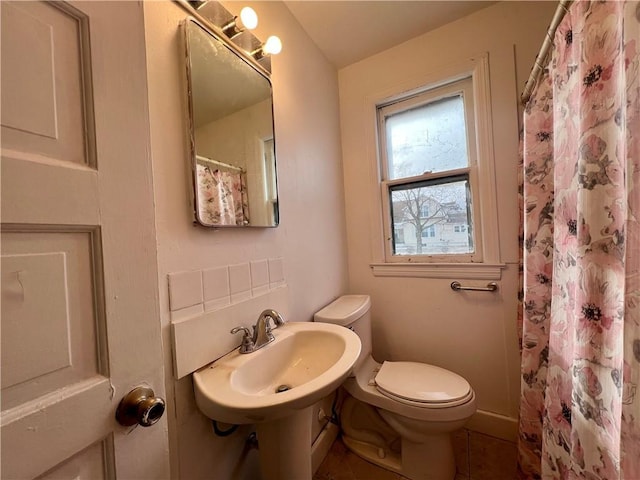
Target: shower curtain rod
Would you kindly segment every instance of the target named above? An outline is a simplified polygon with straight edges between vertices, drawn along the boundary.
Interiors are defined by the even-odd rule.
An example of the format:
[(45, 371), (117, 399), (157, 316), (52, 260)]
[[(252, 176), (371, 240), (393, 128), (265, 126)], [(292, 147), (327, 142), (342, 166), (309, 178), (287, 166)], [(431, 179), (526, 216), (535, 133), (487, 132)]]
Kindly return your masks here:
[(209, 163), (226, 168), (244, 173), (245, 172), (244, 168), (232, 165), (200, 155), (196, 155), (196, 160), (202, 162)]
[(524, 106), (528, 102), (539, 77), (548, 62), (548, 58), (556, 30), (567, 12), (573, 0), (561, 0), (557, 8), (553, 18), (547, 31), (545, 39), (537, 56), (521, 97), (521, 102)]

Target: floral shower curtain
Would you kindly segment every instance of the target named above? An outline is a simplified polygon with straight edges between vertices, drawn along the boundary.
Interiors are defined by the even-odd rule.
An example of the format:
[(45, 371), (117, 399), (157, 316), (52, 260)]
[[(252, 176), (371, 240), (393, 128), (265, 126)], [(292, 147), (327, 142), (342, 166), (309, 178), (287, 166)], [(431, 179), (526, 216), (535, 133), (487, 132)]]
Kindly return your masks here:
[(551, 62), (526, 107), (523, 139), (524, 251), (524, 292), (521, 323), (522, 365), (519, 453), (519, 476), (523, 479), (556, 479), (627, 480), (640, 479), (640, 108), (639, 55), (640, 33), (637, 2), (599, 2), (579, 1), (572, 4), (556, 32)]
[(197, 163), (197, 179), (198, 193), (197, 197), (199, 217), (204, 223), (212, 225), (245, 225), (249, 223), (248, 204), (245, 181), (243, 173), (229, 172), (214, 169)]

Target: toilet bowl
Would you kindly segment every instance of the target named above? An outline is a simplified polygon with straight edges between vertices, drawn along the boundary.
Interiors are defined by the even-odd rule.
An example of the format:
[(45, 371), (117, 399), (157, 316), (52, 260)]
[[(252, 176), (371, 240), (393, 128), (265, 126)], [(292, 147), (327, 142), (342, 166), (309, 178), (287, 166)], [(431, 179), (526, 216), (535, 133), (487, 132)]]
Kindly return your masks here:
[(466, 422), (476, 411), (476, 399), (472, 388), (464, 378), (445, 369), (419, 362), (377, 362), (371, 355), (370, 297), (366, 295), (348, 295), (339, 298), (315, 314), (314, 320), (342, 325), (359, 335), (362, 343), (362, 351), (351, 376), (344, 382), (343, 387), (349, 395), (345, 401), (341, 414), (341, 424), (344, 442), (353, 452), (374, 463), (413, 480), (453, 480), (456, 473), (451, 437), (451, 433), (463, 427)]

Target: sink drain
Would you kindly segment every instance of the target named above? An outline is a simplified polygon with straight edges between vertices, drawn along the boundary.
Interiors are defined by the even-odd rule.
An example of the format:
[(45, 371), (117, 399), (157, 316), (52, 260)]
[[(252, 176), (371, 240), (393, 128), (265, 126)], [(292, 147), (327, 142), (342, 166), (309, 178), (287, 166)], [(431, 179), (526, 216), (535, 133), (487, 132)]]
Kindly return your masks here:
[(275, 391), (275, 393), (281, 393), (289, 390), (292, 388), (288, 385), (285, 384), (278, 386)]

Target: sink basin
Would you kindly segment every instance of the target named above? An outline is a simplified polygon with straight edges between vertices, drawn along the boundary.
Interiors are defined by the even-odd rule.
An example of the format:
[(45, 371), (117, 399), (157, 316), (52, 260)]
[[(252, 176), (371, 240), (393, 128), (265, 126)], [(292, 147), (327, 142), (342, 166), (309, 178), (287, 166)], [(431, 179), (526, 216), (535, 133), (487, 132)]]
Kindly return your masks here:
[(193, 374), (196, 402), (201, 411), (211, 419), (233, 424), (250, 424), (275, 420), (287, 416), (312, 405), (336, 389), (349, 374), (360, 353), (361, 343), (357, 335), (348, 329), (337, 325), (311, 322), (288, 322), (274, 330), (275, 341), (252, 353), (240, 354), (237, 349)]

